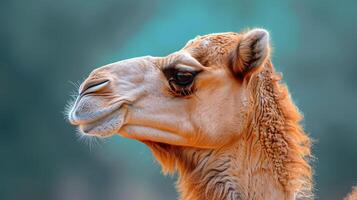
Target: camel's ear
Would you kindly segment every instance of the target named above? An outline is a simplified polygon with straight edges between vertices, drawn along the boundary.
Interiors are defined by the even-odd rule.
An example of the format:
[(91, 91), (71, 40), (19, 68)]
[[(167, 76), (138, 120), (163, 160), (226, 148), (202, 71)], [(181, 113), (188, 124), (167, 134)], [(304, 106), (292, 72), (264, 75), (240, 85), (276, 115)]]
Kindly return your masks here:
[(265, 62), (269, 55), (270, 49), (269, 34), (266, 30), (262, 29), (253, 29), (243, 34), (241, 39), (237, 47), (236, 52), (234, 52), (232, 63), (232, 69), (235, 74), (241, 77), (244, 77), (254, 71), (260, 68)]

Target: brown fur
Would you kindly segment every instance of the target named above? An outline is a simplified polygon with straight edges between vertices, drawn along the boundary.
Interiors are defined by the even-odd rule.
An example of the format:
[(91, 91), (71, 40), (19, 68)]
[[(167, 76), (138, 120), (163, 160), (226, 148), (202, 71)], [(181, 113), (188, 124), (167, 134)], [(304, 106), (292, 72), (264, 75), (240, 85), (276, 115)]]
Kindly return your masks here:
[[(245, 131), (237, 140), (218, 149), (211, 150), (190, 148), (147, 142), (154, 155), (161, 164), (165, 173), (177, 170), (180, 176), (177, 187), (181, 194), (181, 199), (199, 200), (208, 199), (263, 199), (267, 192), (263, 189), (269, 185), (273, 185), (285, 192), (286, 199), (290, 199), (296, 195), (307, 199), (311, 198), (312, 176), (311, 168), (308, 162), (310, 155), (310, 139), (304, 132), (300, 124), (302, 116), (290, 98), (286, 85), (278, 82), (282, 78), (276, 74), (270, 61), (268, 61), (260, 72), (255, 74), (246, 82), (249, 95), (249, 104), (248, 119)], [(207, 47), (202, 47), (200, 40), (204, 40), (207, 36), (195, 40), (199, 44), (195, 46), (192, 41), (186, 48), (202, 63), (213, 66), (220, 62), (227, 63), (231, 50), (237, 43), (237, 34), (231, 33), (227, 35), (218, 35), (210, 38), (210, 45), (218, 45), (212, 48), (216, 50), (207, 52)], [(253, 189), (255, 193), (250, 193)]]

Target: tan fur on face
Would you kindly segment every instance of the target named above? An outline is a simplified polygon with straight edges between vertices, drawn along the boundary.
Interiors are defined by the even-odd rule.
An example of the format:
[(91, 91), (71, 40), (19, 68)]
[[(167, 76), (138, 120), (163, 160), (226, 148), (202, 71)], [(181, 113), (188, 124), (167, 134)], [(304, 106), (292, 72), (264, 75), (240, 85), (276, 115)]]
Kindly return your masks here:
[[(99, 130), (111, 130), (105, 127), (118, 128), (117, 132), (122, 136), (144, 142), (152, 151), (166, 173), (179, 172), (177, 187), (182, 200), (205, 200), (248, 199), (263, 200), (283, 199), (292, 200), (298, 197), (311, 198), (312, 173), (308, 160), (310, 156), (310, 140), (300, 125), (301, 115), (290, 98), (286, 85), (279, 82), (281, 78), (276, 73), (270, 59), (269, 33), (261, 29), (254, 29), (243, 33), (220, 33), (198, 37), (188, 42), (183, 49), (165, 57), (151, 57), (137, 58), (112, 64), (93, 72), (87, 80), (87, 83), (100, 76), (109, 78), (110, 82), (99, 86), (104, 88), (78, 100), (71, 114), (73, 120), (83, 126), (88, 126), (87, 122)], [(164, 72), (164, 70), (178, 67), (195, 71), (199, 71), (191, 87), (190, 95), (183, 96), (175, 95)], [(105, 101), (114, 102), (118, 99), (125, 99), (117, 113), (122, 120), (108, 122), (102, 118), (92, 120), (89, 116), (98, 116), (98, 105), (107, 105)], [(79, 119), (83, 106), (86, 105), (87, 121)], [(105, 99), (100, 96), (106, 91)], [(112, 113), (105, 113), (104, 119)]]

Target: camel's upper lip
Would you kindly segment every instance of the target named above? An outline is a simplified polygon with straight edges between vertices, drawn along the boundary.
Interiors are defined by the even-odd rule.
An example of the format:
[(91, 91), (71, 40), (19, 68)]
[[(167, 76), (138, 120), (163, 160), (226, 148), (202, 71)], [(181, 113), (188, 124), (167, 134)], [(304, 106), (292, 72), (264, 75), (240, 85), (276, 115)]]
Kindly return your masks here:
[(68, 119), (69, 117), (69, 122), (73, 125), (78, 125), (89, 124), (93, 122), (103, 118), (111, 114), (120, 108), (125, 102), (124, 100), (119, 101), (116, 103), (108, 107), (101, 109), (88, 113), (80, 113), (77, 109), (77, 105), (81, 98), (79, 97), (74, 104), (72, 109), (69, 114)]

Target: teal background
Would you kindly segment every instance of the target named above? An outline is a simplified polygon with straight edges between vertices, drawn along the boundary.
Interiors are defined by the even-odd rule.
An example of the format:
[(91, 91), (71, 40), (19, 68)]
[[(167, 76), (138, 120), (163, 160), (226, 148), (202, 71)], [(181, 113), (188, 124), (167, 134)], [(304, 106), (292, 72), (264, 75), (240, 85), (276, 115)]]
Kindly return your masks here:
[(116, 136), (102, 141), (85, 141), (77, 138), (74, 127), (68, 125), (63, 113), (65, 105), (77, 90), (73, 83), (79, 83), (95, 68), (105, 64), (127, 58), (145, 55), (163, 56), (179, 49), (191, 38), (213, 32), (240, 31), (250, 27), (263, 27), (270, 31), (274, 48), (273, 59), (276, 68), (284, 74), (284, 78), (296, 103), (305, 115), (304, 126), (314, 140), (315, 191), (317, 198), (329, 200), (342, 199), (353, 185), (357, 185), (357, 38), (357, 1), (309, 0), (284, 1), (218, 0), (181, 1), (109, 0), (96, 1), (76, 0), (51, 1), (47, 0), (0, 0), (0, 194), (0, 200), (26, 199), (31, 200), (174, 200), (177, 196), (174, 186), (175, 177), (164, 177), (149, 151), (143, 144)]

